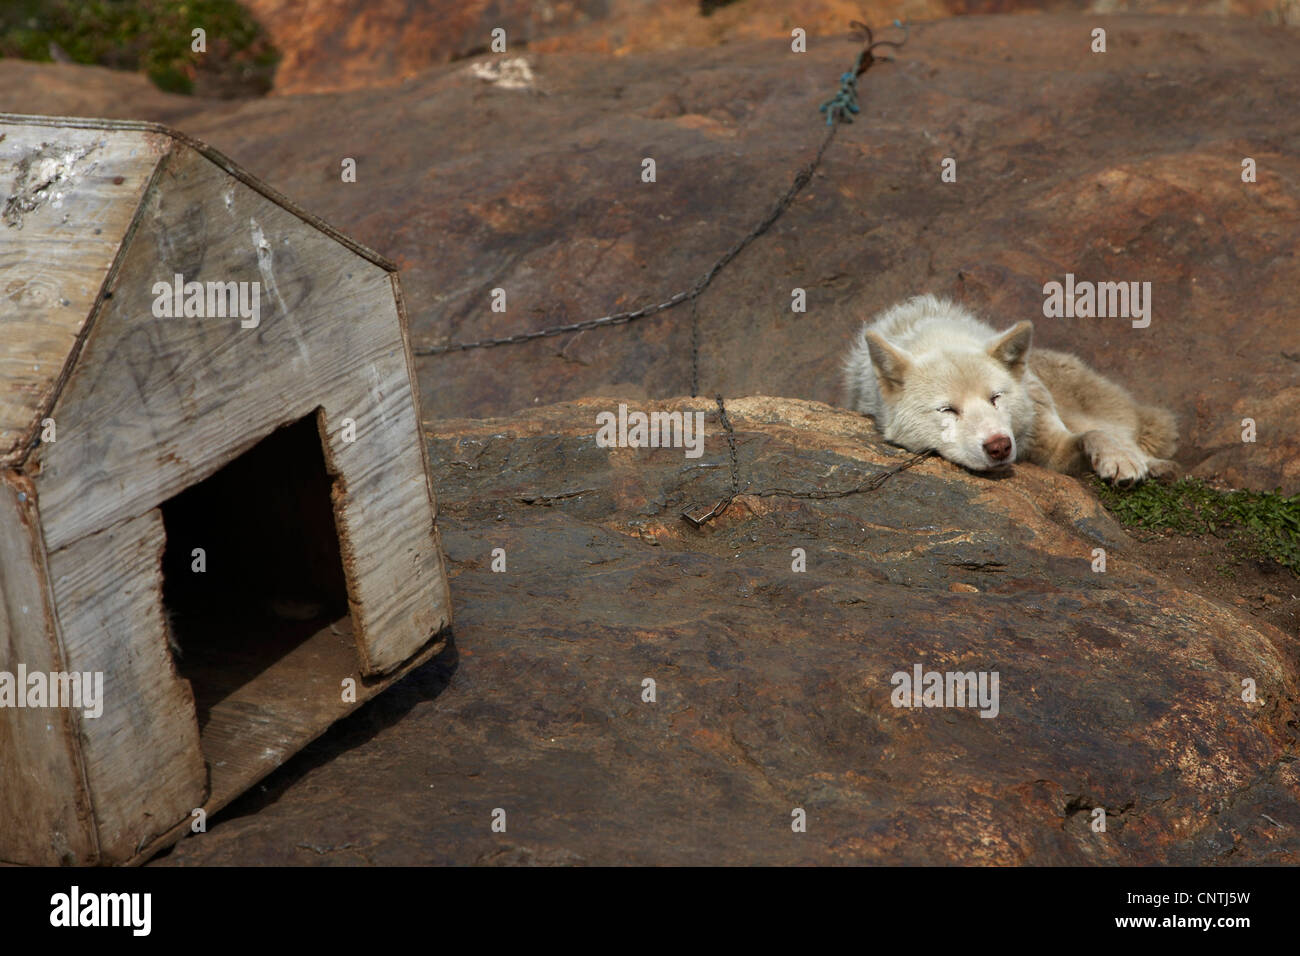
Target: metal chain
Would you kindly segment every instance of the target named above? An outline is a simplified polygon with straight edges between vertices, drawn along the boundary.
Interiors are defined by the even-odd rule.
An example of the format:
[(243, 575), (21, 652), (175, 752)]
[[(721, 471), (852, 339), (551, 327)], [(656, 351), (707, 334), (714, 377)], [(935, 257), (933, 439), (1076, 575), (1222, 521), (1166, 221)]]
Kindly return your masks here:
[[(616, 313), (592, 319), (504, 336), (437, 346), (426, 346), (413, 349), (413, 354), (423, 356), (516, 344), (543, 338), (627, 323), (670, 309), (688, 300), (694, 301), (707, 289), (719, 272), (754, 240), (762, 235), (776, 222), (811, 179), (841, 124), (851, 122), (851, 114), (858, 112), (856, 97), (856, 79), (868, 70), (876, 60), (889, 58), (875, 56), (873, 50), (883, 46), (898, 48), (906, 42), (908, 28), (896, 20), (894, 24), (904, 30), (904, 41), (876, 41), (869, 27), (857, 21), (850, 24), (865, 35), (866, 47), (858, 54), (853, 71), (841, 75), (841, 92), (818, 108), (827, 114), (828, 130), (812, 160), (799, 170), (787, 191), (757, 225), (722, 255), (694, 285), (661, 302), (634, 310)], [(696, 379), (693, 375), (692, 395), (697, 394)]]
[(842, 498), (855, 494), (877, 490), (891, 477), (909, 469), (935, 454), (934, 450), (927, 450), (913, 455), (898, 465), (877, 473), (861, 483), (848, 489), (833, 491), (820, 491), (797, 492), (784, 489), (775, 489), (747, 493), (759, 497), (782, 497), (819, 500)]
[(698, 395), (699, 368), (698, 369), (699, 347), (698, 297), (693, 297), (691, 308), (691, 385), (690, 392), (692, 399)]
[[(927, 450), (915, 454), (899, 464), (878, 473), (850, 488), (836, 490), (794, 491), (781, 488), (744, 492), (755, 497), (780, 497), (813, 500), (827, 500), (847, 497), (855, 494), (875, 491), (892, 477), (911, 468), (934, 455), (934, 450)], [(729, 446), (731, 462), (731, 493), (725, 496), (706, 514), (696, 517), (688, 511), (682, 512), (682, 517), (697, 528), (724, 513), (739, 494), (739, 470), (734, 430), (727, 415), (722, 396), (718, 395), (716, 399)]]
[[(691, 288), (684, 290), (657, 304), (587, 320), (494, 338), (413, 349), (413, 354), (423, 356), (514, 344), (549, 337), (627, 323), (667, 310), (689, 300), (693, 305), (721, 271), (755, 239), (761, 236), (776, 222), (811, 179), (839, 126), (835, 125), (829, 129), (813, 159), (798, 172), (788, 190), (757, 225), (725, 252)], [(693, 384), (692, 395), (698, 393)]]
[[(857, 100), (856, 81), (878, 59), (873, 52), (879, 46), (898, 48), (907, 40), (907, 29), (896, 20), (894, 25), (903, 27), (905, 33), (903, 42), (875, 41), (870, 27), (855, 20), (850, 24), (864, 33), (867, 44), (857, 57), (853, 69), (841, 75), (841, 87), (836, 96), (821, 105), (819, 111), (826, 113), (828, 130), (813, 159), (798, 172), (790, 188), (761, 223), (723, 256), (706, 277), (704, 288), (719, 269), (726, 265), (751, 241), (764, 233), (788, 207), (813, 176), (841, 123), (852, 123), (852, 115), (860, 111)], [(688, 510), (682, 512), (682, 517), (698, 528), (724, 513), (739, 493), (739, 469), (735, 436), (722, 396), (718, 393), (716, 400), (729, 447), (731, 470), (731, 492), (719, 500), (709, 512), (697, 518)], [(929, 457), (934, 452), (926, 451), (913, 457), (900, 465), (882, 472), (853, 488), (827, 492), (792, 492), (780, 489), (748, 493), (758, 496), (777, 496), (808, 499), (827, 499), (844, 497), (857, 493), (875, 490), (891, 477)], [(702, 287), (692, 297), (692, 336), (691, 396), (698, 395), (698, 329), (697, 300)]]
[(412, 349), (415, 355), (436, 355), (459, 351), (515, 344), (542, 338), (606, 326), (622, 324), (671, 308), (696, 295), (698, 291), (694, 288), (678, 293), (663, 302), (636, 310), (609, 315), (593, 319), (497, 338)]
[[(908, 27), (895, 20), (894, 25), (904, 30), (903, 41), (876, 41), (870, 26), (852, 20), (850, 26), (864, 33), (865, 45), (858, 55), (851, 70), (841, 75), (839, 92), (818, 108), (826, 115), (827, 131), (811, 160), (798, 171), (787, 190), (760, 221), (725, 252), (693, 286), (653, 305), (583, 321), (553, 326), (512, 335), (412, 349), (413, 354), (423, 356), (518, 344), (543, 338), (629, 323), (667, 310), (689, 300), (691, 305), (691, 396), (697, 396), (699, 388), (699, 331), (698, 300), (720, 272), (752, 242), (764, 234), (786, 211), (812, 179), (841, 124), (852, 122), (852, 116), (860, 112), (857, 96), (857, 79), (879, 59), (873, 52), (880, 47), (901, 48), (908, 38)], [(930, 457), (933, 451), (925, 451), (850, 488), (836, 491), (793, 492), (782, 488), (748, 493), (760, 497), (776, 496), (805, 499), (832, 499), (875, 490), (891, 477)], [(727, 413), (721, 393), (714, 397), (729, 446), (731, 489), (709, 512), (697, 518), (687, 510), (681, 516), (697, 528), (724, 513), (740, 492), (738, 455), (734, 429)]]
[(717, 393), (716, 401), (729, 446), (731, 467), (731, 493), (723, 498), (706, 514), (697, 518), (688, 511), (682, 512), (682, 517), (698, 528), (725, 512), (739, 492), (739, 467), (734, 430), (728, 417), (722, 395)]

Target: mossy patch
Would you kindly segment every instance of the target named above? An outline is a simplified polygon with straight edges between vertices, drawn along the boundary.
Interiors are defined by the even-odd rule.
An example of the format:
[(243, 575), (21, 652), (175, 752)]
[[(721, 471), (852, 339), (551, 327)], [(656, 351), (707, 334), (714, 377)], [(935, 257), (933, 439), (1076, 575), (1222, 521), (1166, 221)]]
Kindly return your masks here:
[(1246, 556), (1274, 561), (1300, 577), (1300, 495), (1285, 496), (1277, 492), (1263, 492), (1244, 490), (1220, 491), (1195, 478), (1186, 478), (1168, 485), (1152, 481), (1131, 489), (1117, 489), (1093, 477), (1093, 486), (1103, 504), (1125, 525), (1192, 536), (1212, 535), (1231, 539), (1240, 545)]
[[(0, 56), (42, 61), (67, 60), (78, 63), (144, 72), (164, 91), (228, 97), (258, 95), (269, 91), (279, 54), (257, 21), (235, 0), (0, 0)], [(194, 29), (203, 29), (206, 52), (194, 51)]]

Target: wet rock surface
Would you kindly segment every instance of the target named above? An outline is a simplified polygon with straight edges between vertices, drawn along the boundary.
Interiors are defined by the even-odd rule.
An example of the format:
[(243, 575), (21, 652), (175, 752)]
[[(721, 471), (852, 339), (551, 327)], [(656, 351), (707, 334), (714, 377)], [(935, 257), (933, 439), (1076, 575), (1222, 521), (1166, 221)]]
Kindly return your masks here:
[[(429, 429), (455, 608), (454, 648), (332, 731), (159, 864), (249, 863), (1263, 863), (1300, 862), (1300, 785), (1294, 765), (1297, 654), (1293, 637), (1173, 586), (1127, 559), (1128, 539), (1077, 481), (1027, 465), (995, 481), (932, 458), (892, 477), (876, 492), (819, 500), (758, 493), (845, 490), (908, 457), (878, 441), (867, 419), (814, 403), (756, 397), (732, 402), (743, 495), (701, 531), (679, 518), (682, 509), (711, 504), (729, 487), (727, 446), (711, 402), (632, 403), (634, 408), (706, 411), (705, 454), (692, 461), (679, 449), (597, 448), (594, 416), (629, 398), (613, 394), (486, 421), (441, 421)], [(999, 672), (999, 715), (983, 719), (975, 708), (895, 708), (891, 674), (923, 670)], [(1256, 680), (1262, 705), (1241, 701), (1242, 678)], [(808, 833), (791, 832), (792, 809), (808, 812)], [(1106, 808), (1107, 833), (1091, 831), (1094, 808)], [(507, 811), (506, 833), (490, 831), (493, 809)], [(807, 571), (793, 572), (793, 548), (805, 549)], [(505, 549), (506, 571), (492, 571), (492, 549)], [(644, 678), (656, 681), (656, 703), (642, 701)], [(1094, 548), (1107, 549), (1106, 572), (1094, 572)]]

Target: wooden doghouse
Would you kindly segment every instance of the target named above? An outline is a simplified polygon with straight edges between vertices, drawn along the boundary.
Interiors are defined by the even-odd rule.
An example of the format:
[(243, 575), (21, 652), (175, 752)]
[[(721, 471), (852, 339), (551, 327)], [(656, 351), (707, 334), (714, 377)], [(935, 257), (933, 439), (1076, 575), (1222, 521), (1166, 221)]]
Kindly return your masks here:
[[(187, 834), (193, 821), (222, 807), (364, 701), (437, 652), (450, 607), (400, 288), (394, 265), (303, 212), (208, 147), (154, 124), (0, 115), (0, 706), (0, 861), (31, 864), (136, 862)], [(72, 706), (71, 675), (102, 675), (102, 714)], [(35, 675), (51, 675), (44, 707)]]

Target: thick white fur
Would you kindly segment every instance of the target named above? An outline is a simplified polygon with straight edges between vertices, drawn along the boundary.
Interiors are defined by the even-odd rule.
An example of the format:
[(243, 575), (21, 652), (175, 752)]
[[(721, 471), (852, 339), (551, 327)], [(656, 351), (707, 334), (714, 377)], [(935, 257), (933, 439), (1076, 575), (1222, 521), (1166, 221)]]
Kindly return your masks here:
[[(1031, 348), (1032, 324), (1026, 321), (1000, 333), (958, 304), (925, 294), (888, 309), (863, 326), (845, 364), (848, 406), (873, 417), (887, 440), (914, 451), (932, 449), (953, 462), (979, 472), (1003, 468), (1015, 461), (1031, 461), (1060, 471), (1077, 473), (1090, 467), (1103, 478), (1125, 484), (1173, 472), (1175, 465), (1168, 458), (1176, 448), (1176, 422), (1167, 410), (1138, 404), (1129, 393), (1070, 354)], [(1006, 460), (997, 460), (987, 448), (998, 446), (1003, 435), (1012, 445)]]

